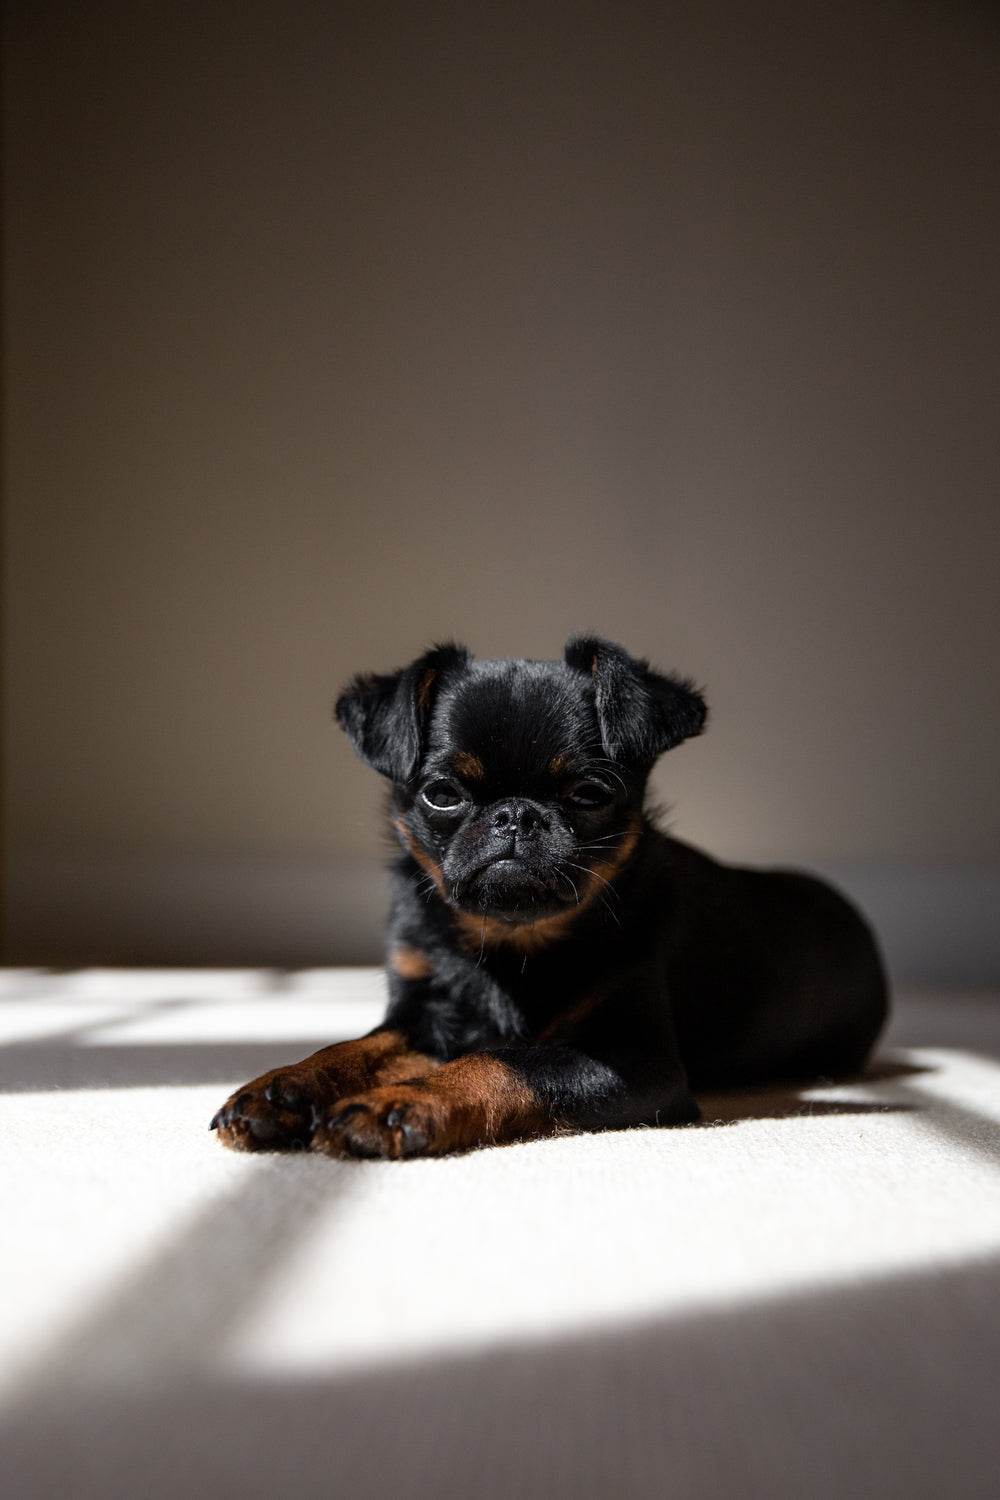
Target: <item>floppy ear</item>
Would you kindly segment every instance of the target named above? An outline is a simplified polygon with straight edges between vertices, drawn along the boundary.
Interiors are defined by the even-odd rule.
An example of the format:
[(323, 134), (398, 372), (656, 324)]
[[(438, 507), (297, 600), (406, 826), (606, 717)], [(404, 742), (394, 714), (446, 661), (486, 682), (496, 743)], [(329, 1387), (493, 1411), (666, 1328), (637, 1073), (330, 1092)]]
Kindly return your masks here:
[(622, 647), (595, 637), (572, 638), (564, 648), (567, 665), (592, 677), (604, 751), (614, 760), (631, 765), (651, 765), (659, 755), (702, 731), (707, 715), (706, 703), (689, 680), (653, 672), (645, 660), (632, 658)]
[(444, 675), (469, 664), (470, 655), (466, 648), (450, 643), (433, 648), (406, 668), (387, 675), (365, 674), (356, 676), (336, 701), (335, 715), (361, 759), (381, 774), (396, 782), (404, 782), (411, 776), (418, 763), (434, 698)]

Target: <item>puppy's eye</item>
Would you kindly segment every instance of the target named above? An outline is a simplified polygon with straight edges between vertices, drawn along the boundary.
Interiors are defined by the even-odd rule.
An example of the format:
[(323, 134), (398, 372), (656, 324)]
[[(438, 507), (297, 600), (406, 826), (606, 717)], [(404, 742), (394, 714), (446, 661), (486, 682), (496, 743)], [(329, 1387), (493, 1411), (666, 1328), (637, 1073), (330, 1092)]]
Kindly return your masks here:
[(454, 783), (444, 780), (439, 780), (431, 783), (421, 791), (421, 795), (424, 801), (432, 808), (439, 810), (454, 810), (461, 806), (466, 800), (464, 794)]
[(566, 795), (565, 799), (570, 805), (582, 809), (593, 809), (607, 805), (612, 800), (613, 794), (604, 784), (594, 781), (585, 781), (577, 784)]

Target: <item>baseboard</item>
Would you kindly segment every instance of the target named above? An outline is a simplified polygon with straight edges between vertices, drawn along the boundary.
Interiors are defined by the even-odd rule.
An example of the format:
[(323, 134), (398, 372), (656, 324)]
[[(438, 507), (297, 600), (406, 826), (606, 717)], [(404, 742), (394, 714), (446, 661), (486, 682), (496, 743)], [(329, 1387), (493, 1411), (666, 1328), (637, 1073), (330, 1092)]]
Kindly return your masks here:
[[(54, 966), (89, 964), (272, 965), (286, 967), (380, 962), (388, 889), (383, 869), (372, 860), (320, 858), (173, 859), (29, 853), (10, 857), (7, 870), (6, 963)], [(890, 973), (896, 982), (989, 987), (1000, 982), (1000, 866), (887, 867), (817, 860), (809, 866), (833, 881), (863, 909), (878, 934)]]

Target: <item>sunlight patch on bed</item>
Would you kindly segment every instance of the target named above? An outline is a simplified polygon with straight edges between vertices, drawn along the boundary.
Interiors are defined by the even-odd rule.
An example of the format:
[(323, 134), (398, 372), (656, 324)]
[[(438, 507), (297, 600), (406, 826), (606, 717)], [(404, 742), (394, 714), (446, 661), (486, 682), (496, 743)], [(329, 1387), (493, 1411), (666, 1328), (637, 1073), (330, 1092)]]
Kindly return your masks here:
[[(386, 1164), (370, 1172), (364, 1198), (319, 1221), (296, 1248), (227, 1354), (229, 1367), (266, 1373), (319, 1373), (346, 1365), (550, 1336), (576, 1329), (727, 1306), (919, 1269), (942, 1268), (1000, 1251), (1000, 1164), (928, 1129), (919, 1110), (750, 1120), (713, 1129), (623, 1132), (545, 1142), (438, 1163)], [(990, 1078), (995, 1099), (1000, 1093), (1000, 1066), (937, 1050), (908, 1054), (920, 1065), (937, 1067), (935, 1097), (970, 1110)], [(886, 1097), (893, 1089), (882, 1084), (842, 1095)], [(835, 1101), (839, 1091), (827, 1087), (816, 1094)]]
[(84, 970), (57, 976), (40, 971), (7, 971), (0, 1001), (0, 1046), (63, 1040), (74, 1046), (186, 1045), (315, 1040), (316, 1046), (366, 1033), (382, 1020), (388, 1000), (383, 970), (369, 969), (320, 969), (287, 973), (257, 970), (210, 971), (200, 970)]
[[(889, 1069), (866, 1082), (807, 1091), (798, 1116), (747, 1096), (726, 1125), (585, 1135), (411, 1163), (347, 1163), (227, 1154), (208, 1132), (208, 1120), (239, 1076), (226, 1085), (30, 1090), (0, 1098), (7, 1201), (16, 1206), (1, 1265), (12, 1296), (5, 1310), (7, 1390), (27, 1366), (56, 1370), (65, 1354), (81, 1379), (129, 1380), (137, 1371), (207, 1369), (242, 1377), (308, 1374), (520, 1342), (862, 1283), (895, 1273), (949, 1267), (1000, 1253), (1000, 1065), (971, 1051), (931, 1048), (891, 1054)], [(81, 1047), (107, 1049), (99, 1058), (128, 1081), (128, 1047), (214, 1047), (317, 1037), (315, 1045), (367, 1030), (382, 1017), (386, 981), (377, 969), (329, 971), (8, 971), (0, 976), (0, 1017), (7, 1015), (7, 1068), (17, 1078), (19, 1045), (59, 1059)], [(218, 1337), (206, 1336), (207, 1321), (223, 1304), (232, 1311)]]
[(14, 1394), (29, 1371), (53, 1353), (63, 1336), (165, 1244), (185, 1234), (185, 1227), (221, 1195), (238, 1190), (247, 1161), (207, 1148), (206, 1123), (219, 1098), (217, 1086), (186, 1089), (143, 1088), (79, 1092), (64, 1089), (0, 1096), (0, 1135), (4, 1143), (4, 1200), (8, 1208), (0, 1238), (0, 1272), (9, 1294), (0, 1302), (0, 1397)]
[(382, 1001), (316, 999), (308, 1002), (289, 1000), (250, 1003), (237, 1009), (227, 1005), (204, 1004), (136, 1016), (124, 1022), (83, 1032), (76, 1040), (83, 1046), (238, 1044), (314, 1039), (316, 1047), (362, 1035), (380, 1023), (386, 1007)]

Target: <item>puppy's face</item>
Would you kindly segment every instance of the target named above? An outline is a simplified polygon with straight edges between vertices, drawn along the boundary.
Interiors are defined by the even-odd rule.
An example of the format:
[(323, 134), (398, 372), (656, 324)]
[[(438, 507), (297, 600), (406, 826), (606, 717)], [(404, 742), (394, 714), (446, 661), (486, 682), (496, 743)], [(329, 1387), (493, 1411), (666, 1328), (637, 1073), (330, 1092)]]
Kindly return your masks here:
[(461, 647), (441, 647), (392, 677), (357, 678), (338, 703), (338, 716), (363, 758), (394, 780), (393, 821), (401, 840), (455, 914), (493, 934), (566, 917), (604, 895), (638, 839), (646, 778), (659, 751), (701, 728), (705, 705), (686, 683), (659, 676), (609, 642), (571, 641), (563, 662), (473, 661)]
[(614, 764), (604, 752), (591, 686), (562, 663), (476, 662), (440, 689), (428, 727), (427, 744), (414, 776), (395, 793), (396, 828), (452, 908), (467, 914), (518, 926), (554, 916), (590, 900), (630, 850), (640, 818), (644, 778)]

